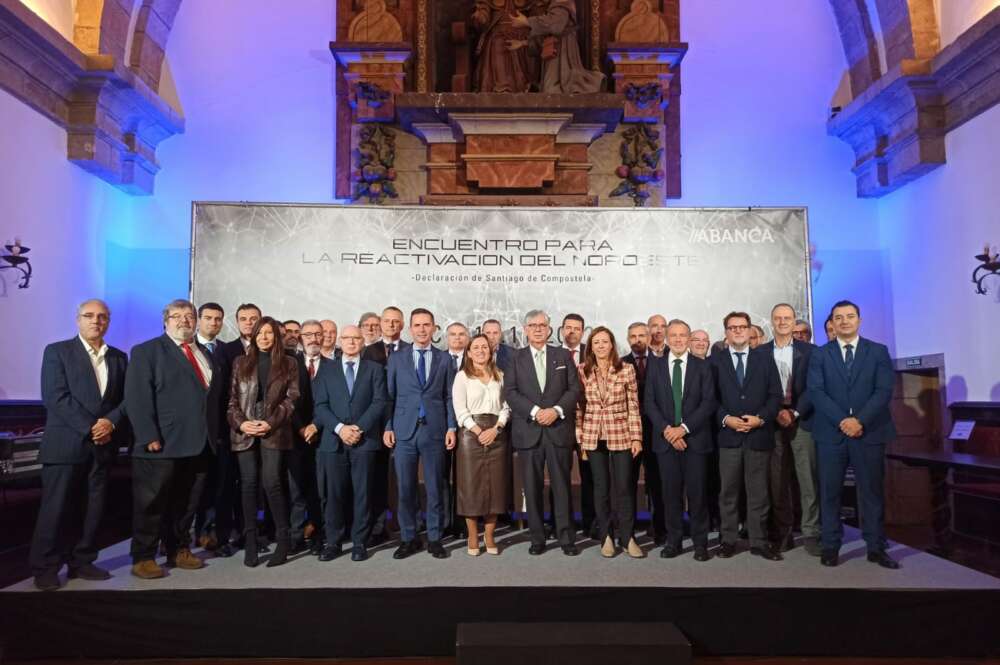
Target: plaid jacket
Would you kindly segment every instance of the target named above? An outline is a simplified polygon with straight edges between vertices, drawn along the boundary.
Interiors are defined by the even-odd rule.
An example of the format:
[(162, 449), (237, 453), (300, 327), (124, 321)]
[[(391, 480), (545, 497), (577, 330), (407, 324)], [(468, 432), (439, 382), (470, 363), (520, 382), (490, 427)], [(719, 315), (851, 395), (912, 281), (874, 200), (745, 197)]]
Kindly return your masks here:
[(576, 428), (577, 440), (583, 450), (595, 450), (599, 440), (605, 440), (610, 451), (629, 449), (633, 441), (642, 443), (642, 427), (638, 396), (637, 381), (634, 366), (624, 362), (620, 371), (616, 371), (612, 368), (608, 377), (607, 392), (603, 400), (598, 387), (597, 372), (589, 377), (584, 376), (582, 365), (580, 369), (581, 397), (577, 405)]

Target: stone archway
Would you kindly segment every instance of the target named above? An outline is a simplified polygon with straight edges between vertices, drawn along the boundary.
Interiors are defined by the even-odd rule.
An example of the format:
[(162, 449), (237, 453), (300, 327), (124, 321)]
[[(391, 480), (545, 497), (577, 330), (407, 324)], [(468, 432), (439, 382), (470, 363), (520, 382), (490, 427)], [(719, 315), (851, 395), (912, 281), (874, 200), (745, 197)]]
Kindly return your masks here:
[(128, 64), (132, 71), (154, 90), (158, 89), (168, 38), (182, 0), (141, 0), (138, 12)]
[(73, 43), (82, 52), (88, 55), (108, 54), (123, 63), (131, 18), (132, 0), (77, 0), (74, 11)]

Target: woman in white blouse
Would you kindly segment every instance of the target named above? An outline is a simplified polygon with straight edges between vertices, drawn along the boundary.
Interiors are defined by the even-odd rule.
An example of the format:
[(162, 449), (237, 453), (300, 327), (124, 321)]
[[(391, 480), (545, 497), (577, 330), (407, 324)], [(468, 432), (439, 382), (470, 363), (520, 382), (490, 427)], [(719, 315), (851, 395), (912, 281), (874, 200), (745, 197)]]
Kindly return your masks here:
[(504, 428), (510, 416), (510, 410), (503, 398), (503, 376), (494, 363), (488, 339), (483, 335), (476, 335), (471, 341), (453, 385), (453, 404), (460, 431), (457, 449), (457, 513), (466, 518), (468, 537), (468, 555), (479, 556), (478, 518), (482, 517), (484, 522), (484, 537), (487, 554), (499, 555), (494, 535), (498, 513), (505, 511), (509, 501), (509, 466), (508, 443)]

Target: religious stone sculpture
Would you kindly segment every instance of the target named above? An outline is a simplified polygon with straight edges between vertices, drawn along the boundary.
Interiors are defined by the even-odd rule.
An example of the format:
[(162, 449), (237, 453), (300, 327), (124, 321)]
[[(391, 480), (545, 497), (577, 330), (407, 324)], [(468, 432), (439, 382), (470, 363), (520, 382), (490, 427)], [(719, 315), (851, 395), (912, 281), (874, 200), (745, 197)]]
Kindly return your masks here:
[(669, 34), (667, 26), (662, 17), (652, 9), (650, 0), (632, 0), (629, 13), (620, 20), (615, 32), (615, 41), (629, 43), (665, 43), (669, 41)]
[(476, 0), (471, 22), (481, 32), (475, 49), (476, 63), (474, 89), (479, 92), (490, 93), (521, 93), (529, 91), (535, 78), (535, 68), (526, 49), (510, 49), (507, 45), (513, 41), (522, 42), (527, 39), (529, 32), (526, 26), (517, 27), (512, 24), (513, 16), (530, 7), (535, 0)]
[[(605, 76), (602, 72), (587, 69), (583, 64), (578, 43), (576, 6), (574, 0), (550, 0), (543, 13), (529, 17), (519, 12), (510, 20), (514, 28), (530, 28), (529, 39), (541, 44), (542, 72), (540, 91), (545, 93), (580, 94), (599, 92), (602, 88)], [(516, 52), (529, 46), (525, 40), (511, 40), (507, 47)]]
[(348, 40), (352, 42), (401, 42), (403, 38), (400, 23), (387, 9), (385, 0), (366, 0), (363, 11), (351, 21), (348, 31)]

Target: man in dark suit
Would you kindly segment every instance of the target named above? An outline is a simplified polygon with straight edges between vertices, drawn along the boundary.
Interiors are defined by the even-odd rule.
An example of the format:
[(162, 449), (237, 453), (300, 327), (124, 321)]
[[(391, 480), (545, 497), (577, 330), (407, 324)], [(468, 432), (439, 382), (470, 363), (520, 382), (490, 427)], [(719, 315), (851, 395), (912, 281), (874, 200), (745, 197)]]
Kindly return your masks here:
[[(261, 309), (252, 303), (244, 303), (237, 308), (236, 317), (239, 336), (235, 339), (223, 345), (223, 352), (226, 364), (223, 368), (226, 374), (225, 378), (229, 378), (234, 360), (244, 354), (250, 343), (250, 336), (256, 324), (262, 316)], [(228, 392), (228, 381), (225, 388)]]
[(813, 410), (806, 388), (806, 382), (810, 356), (815, 347), (811, 344), (793, 339), (793, 331), (796, 324), (794, 308), (784, 302), (772, 308), (771, 316), (774, 339), (761, 347), (773, 356), (778, 369), (782, 392), (782, 405), (776, 418), (775, 445), (771, 458), (770, 475), (770, 493), (771, 507), (769, 525), (769, 538), (777, 550), (786, 551), (793, 547), (794, 503), (792, 492), (792, 476), (793, 468), (798, 483), (801, 508), (801, 529), (804, 547), (810, 555), (820, 556), (819, 508), (817, 486), (817, 469), (815, 444), (810, 433)]
[(401, 529), (401, 543), (393, 556), (401, 560), (421, 549), (417, 533), (417, 515), (419, 508), (419, 488), (418, 465), (423, 463), (423, 476), (427, 499), (426, 521), (429, 553), (435, 558), (447, 558), (447, 552), (441, 543), (444, 525), (444, 494), (447, 490), (445, 471), (445, 452), (456, 446), (456, 425), (451, 392), (455, 373), (448, 354), (432, 346), (431, 341), (435, 325), (433, 313), (419, 307), (410, 314), (410, 330), (413, 346), (390, 355), (387, 365), (387, 389), (390, 417), (384, 435), (385, 445), (394, 449), (394, 460), (399, 493), (398, 510)]
[(634, 480), (637, 485), (639, 474), (639, 464), (644, 470), (644, 484), (650, 512), (650, 521), (647, 534), (653, 539), (655, 544), (662, 544), (666, 542), (666, 527), (664, 516), (662, 485), (659, 467), (653, 448), (653, 430), (645, 410), (644, 396), (649, 362), (655, 357), (648, 349), (649, 334), (647, 323), (635, 322), (629, 326), (627, 333), (630, 352), (622, 357), (623, 362), (627, 362), (635, 368), (639, 392), (640, 408), (642, 413), (643, 435), (643, 453), (635, 461)]
[(822, 539), (821, 564), (836, 567), (843, 533), (840, 517), (841, 495), (846, 467), (849, 463), (855, 471), (862, 517), (862, 534), (866, 543), (868, 560), (889, 569), (898, 568), (898, 563), (887, 554), (884, 530), (884, 458), (886, 445), (896, 434), (889, 407), (894, 385), (894, 373), (887, 347), (859, 336), (861, 319), (858, 305), (846, 300), (835, 304), (830, 314), (837, 338), (814, 351), (811, 357), (808, 374), (808, 394), (815, 409), (812, 430), (817, 446), (821, 503)]
[[(104, 511), (108, 469), (127, 433), (123, 402), (127, 360), (125, 353), (103, 342), (110, 322), (110, 310), (102, 300), (86, 300), (77, 309), (76, 322), (79, 334), (69, 340), (49, 344), (44, 350), (41, 377), (41, 391), (47, 414), (38, 460), (42, 465), (42, 496), (29, 556), (35, 586), (43, 591), (59, 589), (58, 572), (64, 562), (69, 565), (68, 577), (105, 581), (111, 574), (94, 564), (98, 554), (97, 530)], [(81, 536), (71, 551), (64, 540), (66, 510), (80, 499), (80, 490), (86, 486)]]
[(571, 473), (573, 449), (575, 442), (575, 411), (581, 388), (573, 359), (565, 349), (545, 344), (551, 332), (549, 316), (543, 311), (533, 310), (526, 314), (524, 329), (529, 346), (515, 352), (504, 382), (505, 398), (512, 411), (512, 445), (517, 450), (522, 470), (531, 541), (529, 553), (533, 555), (543, 554), (545, 548), (544, 513), (544, 472), (547, 466), (554, 499), (552, 507), (555, 517), (557, 536), (564, 553), (570, 556), (578, 554), (571, 511)]
[(692, 355), (688, 350), (690, 328), (685, 321), (673, 320), (668, 323), (666, 333), (667, 350), (662, 357), (652, 357), (647, 373), (644, 403), (652, 434), (652, 450), (659, 466), (664, 488), (663, 507), (666, 525), (666, 543), (661, 552), (661, 558), (675, 558), (682, 550), (684, 493), (686, 493), (695, 561), (708, 561), (709, 512), (706, 504), (708, 459), (714, 445), (711, 432), (715, 410), (715, 382), (709, 363)]
[(321, 366), (329, 360), (321, 355), (322, 326), (318, 320), (310, 319), (302, 322), (300, 336), (303, 352), (296, 355), (299, 377), (299, 398), (296, 402), (291, 420), (294, 433), (294, 444), (288, 455), (288, 473), (290, 508), (290, 530), (291, 550), (294, 554), (308, 548), (314, 554), (319, 554), (323, 539), (318, 536), (323, 519), (317, 482), (316, 447), (320, 440), (320, 429), (315, 419), (312, 383)]
[[(589, 461), (582, 453), (582, 449), (576, 446), (576, 460), (580, 478), (580, 527), (583, 533), (592, 538), (597, 537), (595, 521), (596, 513), (594, 502), (594, 481)], [(584, 364), (587, 345), (581, 342), (585, 331), (585, 321), (581, 315), (574, 313), (570, 313), (564, 316), (560, 330), (560, 337), (562, 341), (562, 348), (569, 352), (577, 368)], [(550, 486), (550, 504), (555, 500)], [(572, 501), (570, 509), (572, 513)], [(554, 523), (552, 527), (554, 532)]]
[(363, 337), (359, 327), (347, 326), (340, 334), (342, 357), (326, 363), (314, 381), (315, 418), (323, 433), (317, 456), (317, 467), (327, 540), (319, 556), (321, 561), (330, 561), (341, 554), (340, 541), (346, 530), (347, 503), (353, 495), (352, 551), (351, 557), (354, 562), (367, 559), (366, 545), (371, 527), (369, 495), (376, 451), (383, 447), (382, 434), (386, 402), (385, 372), (381, 366), (362, 357)]
[[(370, 489), (370, 499), (372, 522), (368, 547), (375, 547), (389, 539), (388, 511), (390, 504), (390, 494), (395, 492), (395, 481), (391, 478), (392, 458), (392, 450), (384, 446), (375, 452), (373, 477)], [(390, 354), (407, 349), (410, 345), (400, 339), (403, 323), (403, 313), (398, 307), (390, 306), (383, 310), (380, 321), (381, 339), (365, 347), (362, 355), (362, 359), (371, 360), (385, 367)]]
[(218, 443), (222, 371), (195, 338), (196, 313), (193, 304), (185, 300), (174, 300), (163, 309), (164, 334), (134, 347), (131, 354), (131, 366), (126, 378), (125, 406), (135, 433), (132, 461), (134, 517), (131, 551), (133, 575), (146, 579), (161, 578), (165, 572), (154, 560), (163, 527), (168, 564), (187, 569), (201, 568), (204, 563), (189, 550), (190, 530)]
[(728, 349), (710, 356), (715, 379), (718, 404), (716, 426), (722, 427), (718, 432), (721, 484), (720, 500), (721, 526), (721, 544), (717, 555), (722, 558), (734, 556), (739, 532), (739, 497), (744, 485), (747, 499), (747, 525), (752, 553), (768, 560), (781, 560), (781, 555), (773, 550), (767, 538), (767, 525), (769, 508), (768, 477), (771, 450), (774, 446), (773, 425), (781, 403), (781, 390), (779, 376), (772, 355), (762, 349), (749, 349), (750, 316), (742, 312), (730, 312), (724, 320)]
[(501, 323), (496, 319), (489, 319), (484, 321), (481, 327), (482, 334), (486, 336), (494, 355), (494, 362), (501, 372), (505, 372), (508, 367), (514, 351), (513, 347), (503, 343), (502, 338), (503, 333)]

